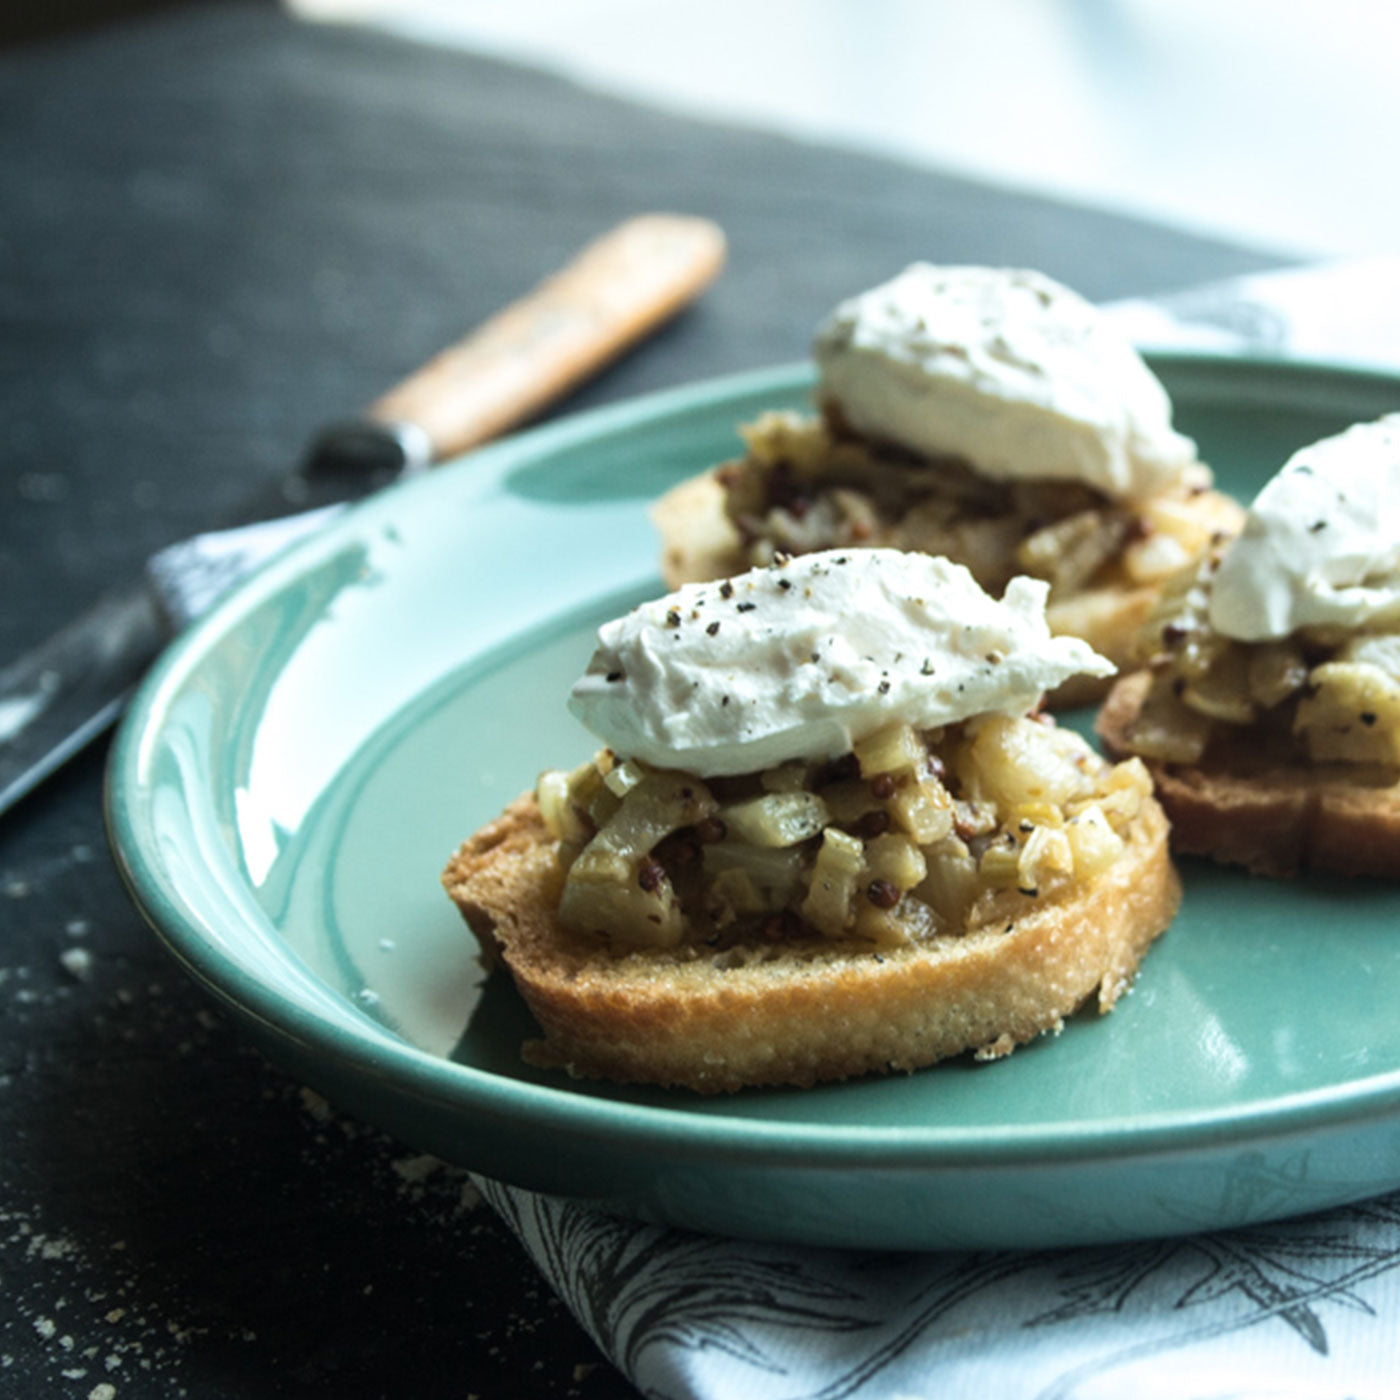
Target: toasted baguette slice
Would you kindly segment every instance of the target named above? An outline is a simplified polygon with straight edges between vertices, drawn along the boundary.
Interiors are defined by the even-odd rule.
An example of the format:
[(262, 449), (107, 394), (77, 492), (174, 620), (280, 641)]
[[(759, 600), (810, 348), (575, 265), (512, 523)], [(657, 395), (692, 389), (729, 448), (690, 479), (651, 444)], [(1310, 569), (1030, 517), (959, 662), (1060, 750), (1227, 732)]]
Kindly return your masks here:
[(702, 949), (618, 951), (561, 929), (554, 914), (564, 876), (532, 795), (526, 795), (456, 851), (442, 878), (476, 936), (489, 965), (502, 960), (546, 1037), (527, 1048), (527, 1058), (584, 1077), (685, 1087), (708, 1095), (753, 1086), (803, 1086), (875, 1072), (912, 1070), (970, 1049), (989, 1060), (1060, 1025), (1096, 991), (1099, 1010), (1106, 1013), (1133, 979), (1141, 957), (1177, 911), (1181, 890), (1168, 854), (1166, 821), (1155, 801), (1145, 801), (1122, 857), (1093, 883), (1058, 898), (1031, 898), (1010, 890), (967, 932), (876, 953), (870, 945), (819, 939), (755, 947), (739, 958)]
[[(650, 516), (662, 540), (661, 571), (668, 588), (728, 576), (750, 567), (738, 532), (726, 514), (723, 488), (712, 472), (682, 481), (654, 503)], [(1050, 599), (1046, 616), (1053, 634), (1080, 637), (1123, 672), (1133, 667), (1135, 639), (1158, 597), (1160, 585), (1124, 583), (1095, 586)], [(1218, 491), (1202, 491), (1192, 502), (1193, 513), (1207, 531), (1226, 534), (1237, 532), (1243, 516), (1239, 504)], [(1047, 701), (1056, 710), (1099, 702), (1106, 693), (1111, 681), (1086, 675), (1074, 678), (1051, 693)], [(978, 574), (977, 559), (955, 559)]]
[(748, 567), (739, 533), (726, 513), (724, 489), (712, 470), (680, 482), (652, 503), (650, 517), (661, 538), (661, 575), (668, 588), (673, 590), (685, 584), (727, 577), (744, 571)]
[[(1197, 767), (1144, 760), (1172, 825), (1172, 847), (1180, 853), (1210, 856), (1221, 863), (1242, 865), (1260, 876), (1289, 877), (1306, 868), (1346, 875), (1400, 876), (1400, 785), (1393, 772), (1355, 765), (1332, 763), (1290, 767), (1254, 758), (1243, 739), (1224, 760)], [(1150, 673), (1141, 670), (1116, 682), (1097, 717), (1096, 729), (1109, 753), (1121, 759), (1132, 754), (1126, 737), (1151, 684)]]

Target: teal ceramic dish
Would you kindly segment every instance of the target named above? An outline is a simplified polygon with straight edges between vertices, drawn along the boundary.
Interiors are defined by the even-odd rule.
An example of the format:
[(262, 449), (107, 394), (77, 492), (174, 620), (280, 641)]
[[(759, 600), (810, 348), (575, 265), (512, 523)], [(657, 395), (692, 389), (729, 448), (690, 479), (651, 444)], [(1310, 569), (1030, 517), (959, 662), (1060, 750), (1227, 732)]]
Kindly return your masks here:
[[(647, 503), (668, 485), (734, 453), (737, 426), (764, 408), (807, 403), (809, 371), (793, 366), (665, 394), (533, 430), (375, 498), (271, 565), (177, 642), (136, 697), (111, 756), (107, 806), (114, 851), (137, 904), (180, 963), (228, 1007), (272, 1058), (344, 1109), (450, 1161), (528, 1188), (580, 1197), (639, 1218), (740, 1235), (844, 1246), (918, 1248), (1083, 1244), (1237, 1226), (1379, 1194), (1400, 1181), (1400, 885), (1309, 878), (1281, 885), (1187, 861), (1182, 914), (1146, 959), (1135, 990), (1107, 1019), (1089, 1015), (998, 1064), (950, 1063), (910, 1076), (714, 1099), (577, 1082), (525, 1066), (518, 1055), (532, 1024), (505, 976), (482, 979), (466, 929), (440, 889), (439, 872), (452, 848), (549, 767), (579, 762), (594, 745), (563, 707), (599, 623), (661, 589)], [(1400, 405), (1400, 379), (1319, 366), (1168, 356), (1154, 362), (1223, 486), (1246, 499), (1295, 446)]]

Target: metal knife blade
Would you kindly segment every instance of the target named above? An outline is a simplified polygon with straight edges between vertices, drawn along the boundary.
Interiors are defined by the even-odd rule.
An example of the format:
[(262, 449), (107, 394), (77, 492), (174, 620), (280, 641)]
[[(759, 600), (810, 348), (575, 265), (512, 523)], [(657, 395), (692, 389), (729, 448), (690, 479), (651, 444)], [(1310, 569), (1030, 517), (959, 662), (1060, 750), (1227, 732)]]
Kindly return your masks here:
[(115, 722), (136, 682), (170, 635), (153, 593), (140, 586), (115, 589), (104, 595), (82, 615), (0, 673), (0, 812), (6, 811)]
[[(725, 237), (711, 221), (681, 215), (651, 214), (631, 218), (590, 244), (556, 274), (433, 359), (355, 418), (329, 426), (314, 439), (297, 471), (248, 504), (243, 526), (177, 544), (153, 557), (139, 577), (106, 593), (59, 632), (0, 670), (0, 815), (6, 812), (114, 723), (146, 669), (176, 632), (272, 554), (324, 521), (324, 510), (364, 495), (386, 481), (460, 454), (524, 422), (686, 306), (713, 280), (724, 263)], [(322, 509), (288, 512), (314, 502)]]

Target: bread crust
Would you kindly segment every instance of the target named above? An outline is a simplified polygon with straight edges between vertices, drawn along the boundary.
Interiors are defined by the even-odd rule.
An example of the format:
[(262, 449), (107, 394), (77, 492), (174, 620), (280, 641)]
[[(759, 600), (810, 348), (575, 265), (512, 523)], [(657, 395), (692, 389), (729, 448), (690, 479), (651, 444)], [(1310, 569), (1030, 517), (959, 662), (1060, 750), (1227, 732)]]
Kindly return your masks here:
[(1168, 853), (1166, 820), (1156, 802), (1145, 802), (1123, 856), (1093, 884), (1063, 896), (1032, 899), (1015, 891), (996, 896), (969, 931), (893, 950), (820, 939), (755, 948), (746, 960), (717, 959), (709, 949), (612, 951), (597, 940), (561, 929), (554, 914), (564, 877), (533, 796), (526, 794), (458, 849), (443, 874), (443, 884), (476, 935), (488, 963), (503, 962), (546, 1037), (528, 1048), (526, 1057), (582, 1077), (683, 1087), (706, 1095), (759, 1086), (804, 1086), (876, 1072), (910, 1071), (968, 1050), (993, 1059), (1060, 1025), (1095, 993), (1101, 1013), (1130, 985), (1142, 956), (1177, 912), (1181, 887)]
[[(726, 514), (724, 490), (712, 471), (679, 483), (652, 505), (651, 518), (662, 540), (661, 573), (668, 588), (728, 576), (748, 568), (740, 535)], [(1123, 672), (1133, 667), (1135, 640), (1157, 598), (1158, 586), (1123, 584), (1087, 589), (1049, 602), (1046, 614), (1052, 633), (1080, 637)], [(1112, 679), (1080, 675), (1067, 681), (1046, 698), (1052, 708), (1065, 709), (1099, 702), (1107, 692)], [(1243, 511), (1233, 499), (1214, 490), (1201, 492), (1194, 501), (1203, 521), (1214, 531), (1231, 532), (1239, 527)], [(955, 560), (973, 566), (975, 560)]]
[(675, 590), (685, 583), (706, 581), (729, 576), (745, 570), (740, 534), (726, 514), (724, 490), (713, 471), (683, 480), (655, 501), (650, 508), (650, 517), (662, 540), (661, 573), (668, 590)]
[[(1381, 770), (1334, 763), (1291, 767), (1263, 760), (1252, 754), (1245, 736), (1224, 759), (1193, 767), (1144, 759), (1172, 825), (1172, 847), (1180, 853), (1202, 855), (1270, 877), (1291, 877), (1305, 868), (1350, 876), (1400, 876), (1400, 781)], [(1132, 754), (1126, 737), (1151, 684), (1151, 674), (1141, 670), (1116, 682), (1097, 716), (1096, 729), (1110, 755), (1121, 758)]]

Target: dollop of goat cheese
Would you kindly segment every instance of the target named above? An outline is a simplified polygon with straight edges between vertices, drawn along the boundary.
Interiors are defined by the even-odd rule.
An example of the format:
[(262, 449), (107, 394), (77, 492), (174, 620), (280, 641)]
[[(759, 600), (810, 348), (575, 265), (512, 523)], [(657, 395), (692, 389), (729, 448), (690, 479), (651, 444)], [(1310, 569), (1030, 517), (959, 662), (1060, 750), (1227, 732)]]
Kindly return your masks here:
[(1021, 576), (1010, 582), (1001, 601), (986, 595), (965, 567), (938, 558), (882, 548), (808, 554), (718, 582), (687, 585), (602, 627), (591, 663), (570, 694), (570, 710), (616, 754), (705, 777), (753, 773), (793, 759), (820, 761), (847, 753), (855, 742), (894, 720), (928, 730), (984, 713), (1024, 714), (1049, 690), (1074, 674), (1108, 675), (1114, 667), (1079, 639), (1052, 636), (1045, 620), (1046, 583)]
[(818, 394), (854, 432), (929, 456), (958, 456), (989, 479), (1047, 478), (1080, 481), (1114, 498), (1136, 500), (1175, 485), (1197, 461), (1195, 443), (1172, 428), (1169, 395), (1130, 343), (1090, 302), (1041, 273), (1025, 270), (916, 263), (887, 283), (842, 302), (817, 331), (813, 349), (819, 375)]

